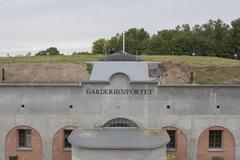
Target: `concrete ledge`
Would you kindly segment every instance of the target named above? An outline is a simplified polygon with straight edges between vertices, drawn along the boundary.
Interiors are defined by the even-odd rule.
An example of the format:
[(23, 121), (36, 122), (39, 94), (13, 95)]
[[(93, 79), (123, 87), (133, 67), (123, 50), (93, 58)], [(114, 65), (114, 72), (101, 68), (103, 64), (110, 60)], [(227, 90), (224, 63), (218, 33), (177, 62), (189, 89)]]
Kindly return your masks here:
[(162, 129), (152, 129), (146, 130), (148, 129), (129, 128), (125, 128), (119, 127), (121, 128), (109, 128), (87, 129), (75, 129), (71, 134), (68, 139), (71, 144), (75, 147), (90, 149), (151, 149), (160, 148), (164, 146), (168, 143), (170, 139), (166, 131)]

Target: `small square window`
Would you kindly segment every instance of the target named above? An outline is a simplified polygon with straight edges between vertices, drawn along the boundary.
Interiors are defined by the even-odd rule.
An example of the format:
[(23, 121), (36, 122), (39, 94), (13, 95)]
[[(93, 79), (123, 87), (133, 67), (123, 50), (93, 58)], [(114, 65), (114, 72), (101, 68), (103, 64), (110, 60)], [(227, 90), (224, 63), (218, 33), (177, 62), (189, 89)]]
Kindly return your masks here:
[(210, 130), (209, 133), (209, 148), (222, 148), (222, 130)]
[(18, 143), (20, 148), (31, 148), (32, 146), (32, 139), (31, 130), (29, 129), (19, 129), (18, 132)]
[(18, 160), (18, 157), (16, 156), (9, 156), (9, 160)]
[(224, 158), (222, 157), (212, 157), (212, 159), (210, 160), (224, 160)]
[(69, 143), (68, 138), (72, 131), (73, 130), (64, 130), (64, 148), (71, 148), (71, 143)]
[(167, 145), (167, 149), (176, 149), (176, 131), (174, 130), (167, 130), (168, 135), (169, 133), (170, 141)]

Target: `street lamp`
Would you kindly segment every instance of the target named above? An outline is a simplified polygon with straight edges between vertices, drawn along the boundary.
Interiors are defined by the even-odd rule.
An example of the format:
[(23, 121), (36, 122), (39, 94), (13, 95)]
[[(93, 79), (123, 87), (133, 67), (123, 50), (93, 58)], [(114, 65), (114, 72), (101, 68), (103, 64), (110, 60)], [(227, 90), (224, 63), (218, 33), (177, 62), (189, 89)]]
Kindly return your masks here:
[(235, 60), (236, 60), (238, 56), (235, 52), (234, 56)]

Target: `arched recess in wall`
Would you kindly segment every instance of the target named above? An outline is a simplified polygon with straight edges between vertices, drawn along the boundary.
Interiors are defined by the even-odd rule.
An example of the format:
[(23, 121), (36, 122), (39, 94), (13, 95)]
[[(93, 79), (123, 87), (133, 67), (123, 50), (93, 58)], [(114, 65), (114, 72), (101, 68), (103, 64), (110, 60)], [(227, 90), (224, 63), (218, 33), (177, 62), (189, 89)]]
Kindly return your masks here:
[(130, 77), (126, 74), (122, 72), (116, 72), (118, 73), (113, 73), (109, 78), (109, 83), (111, 83), (111, 85), (116, 86), (120, 86), (118, 87), (128, 86), (130, 82)]
[(73, 126), (65, 126), (57, 131), (53, 138), (52, 146), (53, 154), (53, 160), (71, 160), (71, 144), (69, 143), (67, 139), (68, 137), (71, 133), (74, 128), (77, 128)]
[(233, 134), (227, 129), (223, 127), (219, 126), (212, 126), (207, 129), (199, 136), (198, 140), (197, 159), (198, 160), (207, 160), (205, 159), (214, 160), (218, 160), (216, 159), (223, 160), (235, 160), (235, 140)]
[(126, 118), (115, 118), (113, 119), (112, 119), (106, 122), (102, 127), (130, 127), (139, 128), (137, 124), (133, 121)]
[(43, 155), (42, 150), (42, 139), (38, 131), (35, 129), (29, 126), (17, 126), (9, 131), (6, 137), (5, 142), (5, 159), (8, 160), (11, 158), (16, 158), (22, 160), (42, 160)]
[(183, 131), (175, 127), (171, 126), (162, 127), (168, 132), (170, 138), (170, 142), (167, 145), (167, 154), (173, 157), (174, 157), (175, 160), (187, 160), (187, 138), (183, 132)]
[(109, 82), (110, 81), (117, 76), (119, 76), (123, 77), (128, 81), (130, 81), (130, 78), (126, 73), (122, 72), (115, 72), (117, 73), (113, 73), (109, 78)]

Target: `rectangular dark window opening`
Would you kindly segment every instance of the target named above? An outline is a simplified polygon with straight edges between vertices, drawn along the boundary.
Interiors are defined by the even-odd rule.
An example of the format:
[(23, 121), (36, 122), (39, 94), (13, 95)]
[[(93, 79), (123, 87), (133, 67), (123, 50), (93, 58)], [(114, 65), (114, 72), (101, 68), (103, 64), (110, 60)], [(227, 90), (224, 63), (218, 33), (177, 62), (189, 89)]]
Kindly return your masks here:
[(210, 130), (209, 133), (209, 148), (222, 148), (222, 130)]
[(224, 158), (222, 157), (212, 157), (212, 159), (210, 160), (224, 160)]
[(16, 156), (9, 156), (9, 160), (18, 160), (18, 157)]
[(167, 130), (168, 135), (169, 133), (170, 141), (167, 145), (167, 149), (176, 149), (176, 131), (174, 130)]
[(64, 130), (64, 148), (71, 148), (71, 143), (69, 143), (68, 138), (72, 131), (73, 130)]
[(31, 131), (30, 129), (19, 129), (18, 132), (18, 141), (19, 147), (31, 148), (32, 147), (32, 143), (31, 140), (32, 142), (31, 138), (32, 140)]

